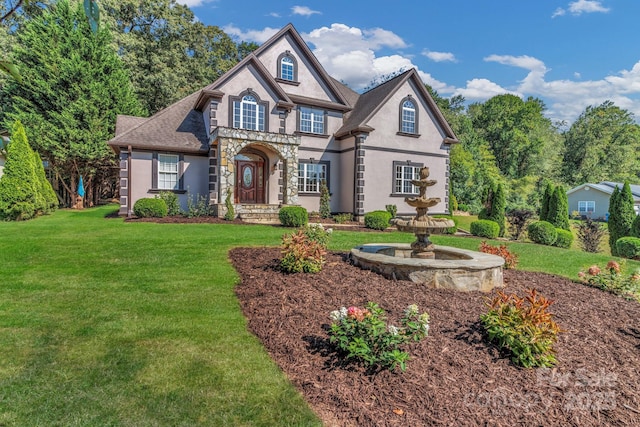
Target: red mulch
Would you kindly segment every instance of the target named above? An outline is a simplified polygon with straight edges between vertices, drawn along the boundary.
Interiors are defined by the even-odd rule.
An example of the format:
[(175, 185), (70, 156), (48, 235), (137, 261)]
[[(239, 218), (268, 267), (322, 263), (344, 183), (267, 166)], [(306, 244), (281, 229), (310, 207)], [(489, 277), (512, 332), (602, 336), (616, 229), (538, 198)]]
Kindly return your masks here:
[[(558, 364), (554, 369), (520, 369), (484, 339), (478, 316), (487, 310), (483, 304), (486, 294), (429, 289), (408, 281), (392, 281), (374, 273), (354, 267), (346, 261), (346, 254), (330, 253), (322, 273), (286, 275), (278, 271), (279, 248), (239, 248), (231, 251), (230, 257), (242, 280), (236, 290), (251, 331), (259, 337), (272, 357), (327, 426), (636, 426), (640, 425), (640, 304), (561, 278), (544, 274), (508, 270), (504, 271), (506, 291), (520, 294), (532, 287), (556, 302), (549, 307), (563, 330), (556, 345)], [(378, 302), (395, 324), (408, 304), (415, 303), (432, 318), (429, 337), (406, 348), (411, 356), (406, 371), (369, 373), (363, 367), (340, 362), (329, 343), (327, 332), (330, 311), (349, 305), (363, 306), (369, 301)]]

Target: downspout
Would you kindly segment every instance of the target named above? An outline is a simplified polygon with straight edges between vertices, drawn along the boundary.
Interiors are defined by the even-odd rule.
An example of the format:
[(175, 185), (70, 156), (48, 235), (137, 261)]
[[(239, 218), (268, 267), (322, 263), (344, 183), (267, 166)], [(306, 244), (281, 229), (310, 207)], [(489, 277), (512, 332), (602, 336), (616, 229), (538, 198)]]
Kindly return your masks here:
[(132, 215), (131, 201), (132, 193), (132, 173), (131, 168), (132, 160), (131, 162), (132, 153), (132, 149), (131, 145), (128, 146), (127, 167), (128, 176), (127, 189), (127, 216), (129, 219)]

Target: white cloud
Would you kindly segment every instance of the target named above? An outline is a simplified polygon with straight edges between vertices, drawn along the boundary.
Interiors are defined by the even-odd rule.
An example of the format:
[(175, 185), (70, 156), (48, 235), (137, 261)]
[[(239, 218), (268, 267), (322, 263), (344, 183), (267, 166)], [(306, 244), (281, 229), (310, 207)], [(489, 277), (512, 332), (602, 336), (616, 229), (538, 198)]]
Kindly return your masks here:
[(521, 96), (519, 93), (508, 90), (493, 82), (487, 79), (481, 78), (476, 78), (466, 82), (466, 87), (455, 89), (453, 95), (463, 95), (467, 101), (483, 101), (497, 95), (510, 93)]
[(309, 16), (310, 16), (314, 14), (321, 14), (321, 12), (313, 10), (306, 6), (294, 6), (290, 9), (294, 15)]
[(577, 72), (575, 72), (573, 73), (575, 78), (577, 79), (581, 79), (582, 78), (581, 73)]
[(259, 44), (263, 43), (280, 30), (279, 28), (274, 28), (266, 27), (261, 30), (253, 30), (243, 31), (237, 27), (231, 24), (222, 28), (225, 33), (231, 36), (234, 36), (243, 41), (251, 41), (255, 42)]
[(176, 3), (188, 6), (189, 7), (196, 7), (200, 6), (205, 3), (209, 3), (215, 0), (176, 0)]
[(440, 52), (425, 50), (423, 50), (422, 55), (423, 55), (435, 62), (458, 62), (454, 54), (449, 52)]
[[(568, 11), (573, 15), (578, 16), (584, 13), (593, 13), (597, 12), (602, 13), (606, 13), (610, 11), (610, 8), (604, 7), (601, 1), (593, 0), (578, 0), (569, 3), (568, 7)], [(563, 8), (559, 8), (553, 13), (552, 18), (565, 15), (567, 11)]]
[(282, 17), (281, 16), (279, 13), (275, 12), (270, 12), (272, 13), (267, 14), (267, 16), (278, 18)]
[(380, 28), (362, 29), (338, 23), (334, 23), (329, 27), (318, 28), (302, 36), (305, 40), (313, 45), (313, 52), (328, 73), (337, 79), (346, 82), (352, 89), (357, 90), (365, 88), (375, 79), (390, 74), (399, 70), (414, 67), (409, 58), (395, 54), (386, 56), (377, 56), (375, 52), (385, 48), (394, 49), (403, 48), (407, 46), (403, 39), (392, 32)]

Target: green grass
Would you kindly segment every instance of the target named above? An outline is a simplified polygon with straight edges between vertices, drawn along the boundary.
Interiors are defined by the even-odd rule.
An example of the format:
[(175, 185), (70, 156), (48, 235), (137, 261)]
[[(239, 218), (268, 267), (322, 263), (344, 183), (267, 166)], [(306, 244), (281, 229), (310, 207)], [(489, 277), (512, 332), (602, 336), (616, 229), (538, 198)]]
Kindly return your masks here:
[[(321, 425), (319, 420), (269, 357), (257, 339), (248, 332), (233, 288), (239, 279), (228, 261), (228, 249), (238, 246), (277, 246), (285, 228), (228, 224), (176, 224), (126, 223), (121, 219), (103, 218), (117, 208), (109, 206), (81, 211), (59, 211), (53, 215), (26, 222), (0, 224), (0, 399), (0, 426), (50, 425), (79, 426), (190, 426), (201, 425), (226, 426)], [(520, 257), (520, 269), (550, 272), (572, 278), (586, 265), (607, 263), (609, 256), (521, 243), (507, 243)], [(374, 242), (411, 242), (415, 236), (397, 232), (358, 232), (334, 231), (330, 249), (347, 250), (359, 244)], [(434, 235), (434, 243), (476, 249), (482, 239)]]

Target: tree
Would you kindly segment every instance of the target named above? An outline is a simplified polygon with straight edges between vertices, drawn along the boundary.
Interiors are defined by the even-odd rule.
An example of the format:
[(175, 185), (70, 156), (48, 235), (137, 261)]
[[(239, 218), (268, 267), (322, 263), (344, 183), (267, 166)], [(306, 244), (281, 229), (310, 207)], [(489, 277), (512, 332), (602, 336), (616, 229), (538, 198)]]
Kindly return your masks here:
[(549, 207), (550, 201), (554, 191), (552, 184), (548, 182), (543, 194), (540, 211), (539, 217), (541, 221), (548, 221), (549, 215)]
[(549, 201), (548, 215), (546, 220), (552, 224), (557, 228), (559, 228), (570, 231), (568, 213), (568, 200), (566, 192), (562, 186), (558, 185), (554, 189)]
[(195, 16), (188, 6), (179, 4), (174, 0), (141, 1), (137, 0), (102, 0), (101, 5), (106, 24), (114, 28), (117, 47), (131, 75), (135, 91), (146, 110), (152, 114), (195, 91), (211, 83), (257, 47), (254, 43), (237, 44), (217, 26), (207, 26), (195, 20)]
[(328, 188), (325, 180), (320, 181), (320, 203), (319, 212), (321, 218), (331, 218), (330, 200), (330, 196)]
[[(114, 179), (115, 156), (105, 142), (113, 136), (117, 114), (139, 115), (143, 113), (133, 92), (129, 77), (113, 47), (111, 35), (104, 25), (96, 33), (92, 33), (80, 4), (73, 8), (63, 0), (25, 21), (17, 34), (17, 41), (13, 55), (24, 66), (23, 83), (10, 82), (2, 89), (3, 97), (11, 102), (4, 116), (5, 123), (16, 119), (29, 124), (27, 131), (29, 139), (38, 153), (47, 160), (54, 175), (66, 190), (67, 200), (73, 200), (79, 175), (85, 176), (87, 187), (95, 185), (94, 177), (106, 173)], [(98, 188), (93, 194), (99, 194)]]
[(618, 239), (622, 237), (630, 236), (632, 227), (635, 217), (633, 197), (628, 180), (623, 185), (622, 191), (616, 186), (610, 198), (609, 207), (609, 216), (608, 220), (609, 236), (609, 243), (612, 255), (618, 256), (617, 248), (615, 244)]
[(577, 185), (587, 182), (598, 182), (603, 180), (616, 181), (622, 181), (637, 179), (640, 174), (640, 126), (634, 120), (633, 114), (616, 106), (609, 100), (597, 106), (588, 106), (565, 134), (565, 141), (566, 149), (563, 160), (563, 169), (566, 182), (570, 185)]
[(499, 237), (504, 237), (505, 231), (505, 219), (506, 197), (503, 185), (499, 183), (493, 196), (490, 213), (488, 219), (489, 219), (497, 223), (500, 227)]
[(0, 219), (9, 220), (27, 220), (44, 213), (48, 213), (55, 208), (55, 201), (52, 205), (51, 195), (53, 191), (49, 183), (44, 176), (44, 170), (41, 162), (36, 165), (37, 154), (33, 152), (28, 142), (24, 127), (18, 120), (12, 127), (11, 141), (7, 148), (7, 156), (3, 175), (0, 179)]
[(553, 158), (548, 153), (557, 151), (556, 144), (552, 137), (556, 132), (550, 120), (542, 116), (546, 106), (541, 100), (530, 97), (525, 101), (515, 95), (505, 94), (493, 97), (483, 104), (478, 104), (469, 109), (474, 127), (483, 139), (487, 141), (494, 156), (498, 167), (505, 177), (512, 179), (521, 178), (528, 175), (537, 174), (542, 170), (546, 159)]

